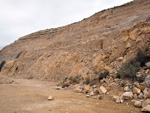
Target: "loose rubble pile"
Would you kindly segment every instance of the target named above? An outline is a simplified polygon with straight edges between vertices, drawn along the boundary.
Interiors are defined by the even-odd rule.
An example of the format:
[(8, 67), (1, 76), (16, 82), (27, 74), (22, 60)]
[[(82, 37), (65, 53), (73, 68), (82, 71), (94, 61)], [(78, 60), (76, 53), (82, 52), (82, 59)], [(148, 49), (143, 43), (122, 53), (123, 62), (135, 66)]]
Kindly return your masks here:
[[(63, 88), (74, 88), (74, 91), (77, 93), (85, 93), (87, 98), (100, 99), (100, 100), (104, 98), (107, 95), (113, 99), (116, 103), (122, 103), (125, 101), (131, 101), (135, 107), (142, 108), (141, 111), (146, 112), (150, 112), (150, 68), (149, 64), (150, 62), (148, 62), (145, 67), (141, 68), (136, 74), (136, 76), (137, 80), (123, 79), (117, 78), (116, 73), (116, 71), (105, 72), (103, 73), (98, 77), (92, 80), (87, 79), (89, 78), (84, 79), (80, 76), (67, 78), (63, 80), (62, 87), (58, 87), (55, 89), (59, 90)], [(103, 76), (104, 78), (100, 77)], [(103, 75), (105, 74), (106, 76)], [(140, 82), (139, 80), (140, 78)]]

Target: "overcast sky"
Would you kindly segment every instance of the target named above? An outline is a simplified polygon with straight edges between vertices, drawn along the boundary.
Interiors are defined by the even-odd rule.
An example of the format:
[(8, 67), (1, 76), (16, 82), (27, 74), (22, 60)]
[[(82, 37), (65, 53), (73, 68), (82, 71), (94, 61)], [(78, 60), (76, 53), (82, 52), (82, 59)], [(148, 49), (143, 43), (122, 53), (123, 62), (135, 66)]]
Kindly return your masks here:
[(62, 26), (79, 21), (92, 15), (97, 12), (101, 11), (101, 10), (113, 7), (130, 1), (132, 0), (0, 0), (0, 49), (5, 46), (13, 42), (18, 39), (18, 38), (36, 31), (40, 30)]

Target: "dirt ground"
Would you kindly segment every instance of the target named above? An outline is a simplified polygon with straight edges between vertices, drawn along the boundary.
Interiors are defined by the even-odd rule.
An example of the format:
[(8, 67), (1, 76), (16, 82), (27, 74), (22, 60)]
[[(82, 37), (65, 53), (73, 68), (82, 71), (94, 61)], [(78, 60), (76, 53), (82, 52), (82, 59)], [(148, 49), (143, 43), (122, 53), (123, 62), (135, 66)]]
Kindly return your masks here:
[[(122, 104), (117, 104), (107, 97), (106, 97), (102, 100), (101, 100), (86, 98), (84, 94), (78, 94), (69, 89), (65, 90), (56, 90), (52, 87), (55, 87), (56, 83), (52, 82), (44, 82), (36, 80), (16, 79), (13, 80), (16, 81), (12, 84), (0, 84), (0, 113), (141, 113), (140, 109), (136, 108), (129, 102), (125, 102)], [(46, 100), (50, 94), (51, 95), (55, 97), (55, 99), (51, 101)]]

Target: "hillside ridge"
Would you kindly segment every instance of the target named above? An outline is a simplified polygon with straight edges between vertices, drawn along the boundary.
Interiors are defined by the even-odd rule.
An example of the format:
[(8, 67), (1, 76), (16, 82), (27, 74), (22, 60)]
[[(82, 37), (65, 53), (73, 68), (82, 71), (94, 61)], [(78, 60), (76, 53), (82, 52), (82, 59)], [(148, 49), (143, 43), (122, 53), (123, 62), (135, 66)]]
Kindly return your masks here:
[[(111, 8), (97, 13), (79, 22), (62, 27), (43, 30), (27, 35), (18, 39), (18, 40), (2, 49), (0, 53), (0, 62), (2, 63), (5, 61), (0, 73), (4, 75), (21, 77), (22, 78), (34, 78), (55, 81), (61, 80), (68, 76), (74, 76), (78, 75), (87, 76), (93, 77), (102, 72), (106, 70), (114, 70), (118, 69), (121, 64), (126, 61), (133, 59), (136, 54), (138, 49), (142, 49), (149, 44), (149, 35), (150, 27), (149, 29), (150, 17), (150, 0), (135, 0), (131, 2), (118, 7)], [(122, 63), (115, 60), (119, 58), (119, 57), (123, 57)]]

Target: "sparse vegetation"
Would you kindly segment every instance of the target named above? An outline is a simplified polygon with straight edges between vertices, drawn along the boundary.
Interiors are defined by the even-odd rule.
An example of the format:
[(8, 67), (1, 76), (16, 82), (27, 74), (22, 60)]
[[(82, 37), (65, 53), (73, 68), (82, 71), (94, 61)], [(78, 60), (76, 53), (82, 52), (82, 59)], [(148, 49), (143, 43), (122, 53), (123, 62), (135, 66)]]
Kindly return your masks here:
[(100, 100), (104, 99), (102, 98), (104, 97), (100, 95), (98, 98)]
[(145, 66), (145, 63), (149, 61), (150, 61), (150, 56), (149, 47), (147, 47), (146, 46), (145, 51), (139, 50), (136, 56), (136, 58), (128, 63), (123, 63), (121, 67), (117, 72), (118, 79), (119, 78), (129, 78), (133, 80), (136, 78), (136, 73), (139, 69), (141, 67)]
[(121, 87), (125, 87), (126, 85), (126, 83), (124, 81), (122, 84), (121, 82)]
[(88, 77), (86, 77), (85, 81), (85, 85), (86, 83), (88, 85), (90, 82), (90, 78)]
[(81, 76), (78, 75), (74, 77), (70, 77), (69, 79), (72, 83), (77, 84), (79, 84), (81, 79)]
[(140, 63), (138, 62), (131, 62), (129, 63), (123, 63), (121, 68), (117, 71), (117, 74), (118, 78), (132, 78), (130, 79), (134, 80), (136, 76), (136, 72), (137, 72), (140, 65)]
[(55, 86), (61, 86), (61, 83), (59, 83)]

